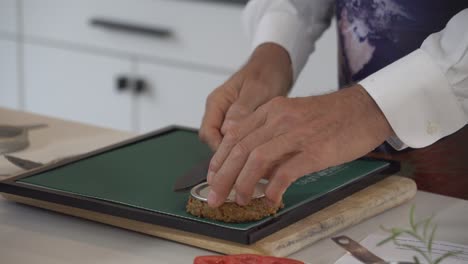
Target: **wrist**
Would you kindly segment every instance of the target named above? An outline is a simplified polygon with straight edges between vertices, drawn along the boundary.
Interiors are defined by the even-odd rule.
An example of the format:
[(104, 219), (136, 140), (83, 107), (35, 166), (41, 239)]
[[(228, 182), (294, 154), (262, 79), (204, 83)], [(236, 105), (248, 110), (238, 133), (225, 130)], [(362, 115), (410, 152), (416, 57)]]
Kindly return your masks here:
[(391, 126), (380, 108), (374, 100), (361, 85), (356, 85), (356, 93), (359, 93), (359, 97), (361, 102), (363, 106), (364, 111), (369, 114), (369, 118), (367, 119), (370, 123), (370, 126), (375, 128), (376, 133), (378, 133), (378, 137), (380, 137), (384, 140), (386, 140), (390, 137), (394, 135), (394, 131), (392, 130)]
[(356, 120), (358, 120), (359, 124), (365, 127), (370, 136), (380, 142), (382, 142), (394, 135), (394, 133), (388, 121), (383, 113), (371, 96), (367, 92), (360, 84), (339, 91), (343, 94), (344, 104), (349, 106), (353, 111)]
[(245, 67), (252, 76), (252, 79), (259, 80), (272, 86), (279, 87), (285, 95), (291, 89), (293, 82), (293, 71), (290, 57), (288, 52), (284, 48), (277, 44), (273, 43), (265, 43), (258, 46), (253, 52)]

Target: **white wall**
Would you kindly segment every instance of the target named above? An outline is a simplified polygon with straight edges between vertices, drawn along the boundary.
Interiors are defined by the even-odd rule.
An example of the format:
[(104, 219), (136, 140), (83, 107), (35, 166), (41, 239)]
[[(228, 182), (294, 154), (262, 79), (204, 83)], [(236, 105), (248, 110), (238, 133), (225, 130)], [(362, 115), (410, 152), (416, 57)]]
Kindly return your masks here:
[(298, 79), (295, 85), (297, 89), (293, 89), (290, 96), (303, 96), (320, 94), (336, 90), (338, 86), (337, 45), (336, 22), (334, 19), (330, 27), (322, 36), (320, 40), (316, 44), (316, 50), (310, 57), (308, 62)]

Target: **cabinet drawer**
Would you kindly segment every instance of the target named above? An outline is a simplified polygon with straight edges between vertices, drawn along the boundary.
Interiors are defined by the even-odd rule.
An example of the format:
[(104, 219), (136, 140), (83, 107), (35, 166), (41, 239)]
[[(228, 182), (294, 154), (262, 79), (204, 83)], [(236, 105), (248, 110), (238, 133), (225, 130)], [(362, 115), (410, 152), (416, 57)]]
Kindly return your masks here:
[(24, 90), (25, 110), (51, 116), (129, 131), (132, 127), (132, 96), (127, 93), (118, 91), (116, 87), (116, 80), (119, 75), (128, 73), (131, 69), (130, 61), (117, 59), (46, 47), (31, 45), (24, 45)]
[(17, 31), (17, 25), (16, 21), (17, 7), (16, 5), (18, 0), (0, 0), (0, 33), (16, 33)]
[(225, 81), (228, 77), (227, 75), (204, 72), (191, 71), (163, 66), (142, 63), (138, 65), (138, 74), (142, 75), (146, 80), (148, 87), (147, 92), (138, 97), (138, 118), (140, 122), (140, 132), (144, 132), (175, 124), (197, 128), (200, 126), (202, 117), (205, 109), (205, 102), (207, 97), (210, 92)]
[(24, 31), (27, 39), (37, 37), (42, 40), (47, 39), (101, 48), (109, 50), (159, 58), (177, 60), (185, 62), (225, 68), (230, 70), (238, 67), (245, 59), (248, 54), (248, 42), (242, 31), (241, 18), (242, 6), (209, 2), (162, 0), (82, 0), (78, 1), (70, 0), (24, 0)]

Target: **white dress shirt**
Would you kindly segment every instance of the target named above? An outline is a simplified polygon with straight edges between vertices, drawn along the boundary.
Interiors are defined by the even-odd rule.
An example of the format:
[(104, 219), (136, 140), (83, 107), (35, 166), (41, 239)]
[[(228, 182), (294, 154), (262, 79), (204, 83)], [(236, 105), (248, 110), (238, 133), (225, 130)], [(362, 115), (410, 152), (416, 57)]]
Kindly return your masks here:
[[(359, 82), (381, 109), (396, 135), (387, 140), (394, 148), (400, 150), (407, 147), (419, 148), (427, 146), (446, 136), (455, 132), (467, 124), (468, 120), (468, 9), (464, 9), (452, 18), (443, 30), (426, 38), (420, 48), (369, 76)], [(314, 49), (314, 43), (329, 26), (333, 16), (334, 0), (250, 0), (244, 12), (244, 20), (247, 32), (251, 39), (253, 48), (263, 43), (272, 42), (282, 46), (287, 50), (291, 58), (294, 78), (298, 76)]]

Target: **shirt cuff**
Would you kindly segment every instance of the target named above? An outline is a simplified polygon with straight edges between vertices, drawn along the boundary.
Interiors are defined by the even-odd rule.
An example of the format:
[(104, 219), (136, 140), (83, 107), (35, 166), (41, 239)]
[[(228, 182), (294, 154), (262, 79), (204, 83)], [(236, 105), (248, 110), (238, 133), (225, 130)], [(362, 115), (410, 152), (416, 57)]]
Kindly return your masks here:
[(364, 79), (360, 83), (377, 104), (393, 129), (396, 135), (386, 141), (398, 150), (408, 147), (419, 148), (427, 146), (463, 127), (466, 123), (464, 112), (443, 72), (429, 55), (424, 50), (419, 49), (406, 56)]
[(254, 38), (252, 42), (252, 47), (254, 49), (261, 44), (271, 42), (279, 45), (286, 49), (289, 54), (291, 60), (294, 80), (296, 80), (300, 72), (306, 63), (310, 54), (313, 49), (313, 41), (311, 41), (311, 34), (308, 34), (305, 26), (301, 20), (294, 16), (278, 12), (269, 12), (262, 17), (254, 34)]

